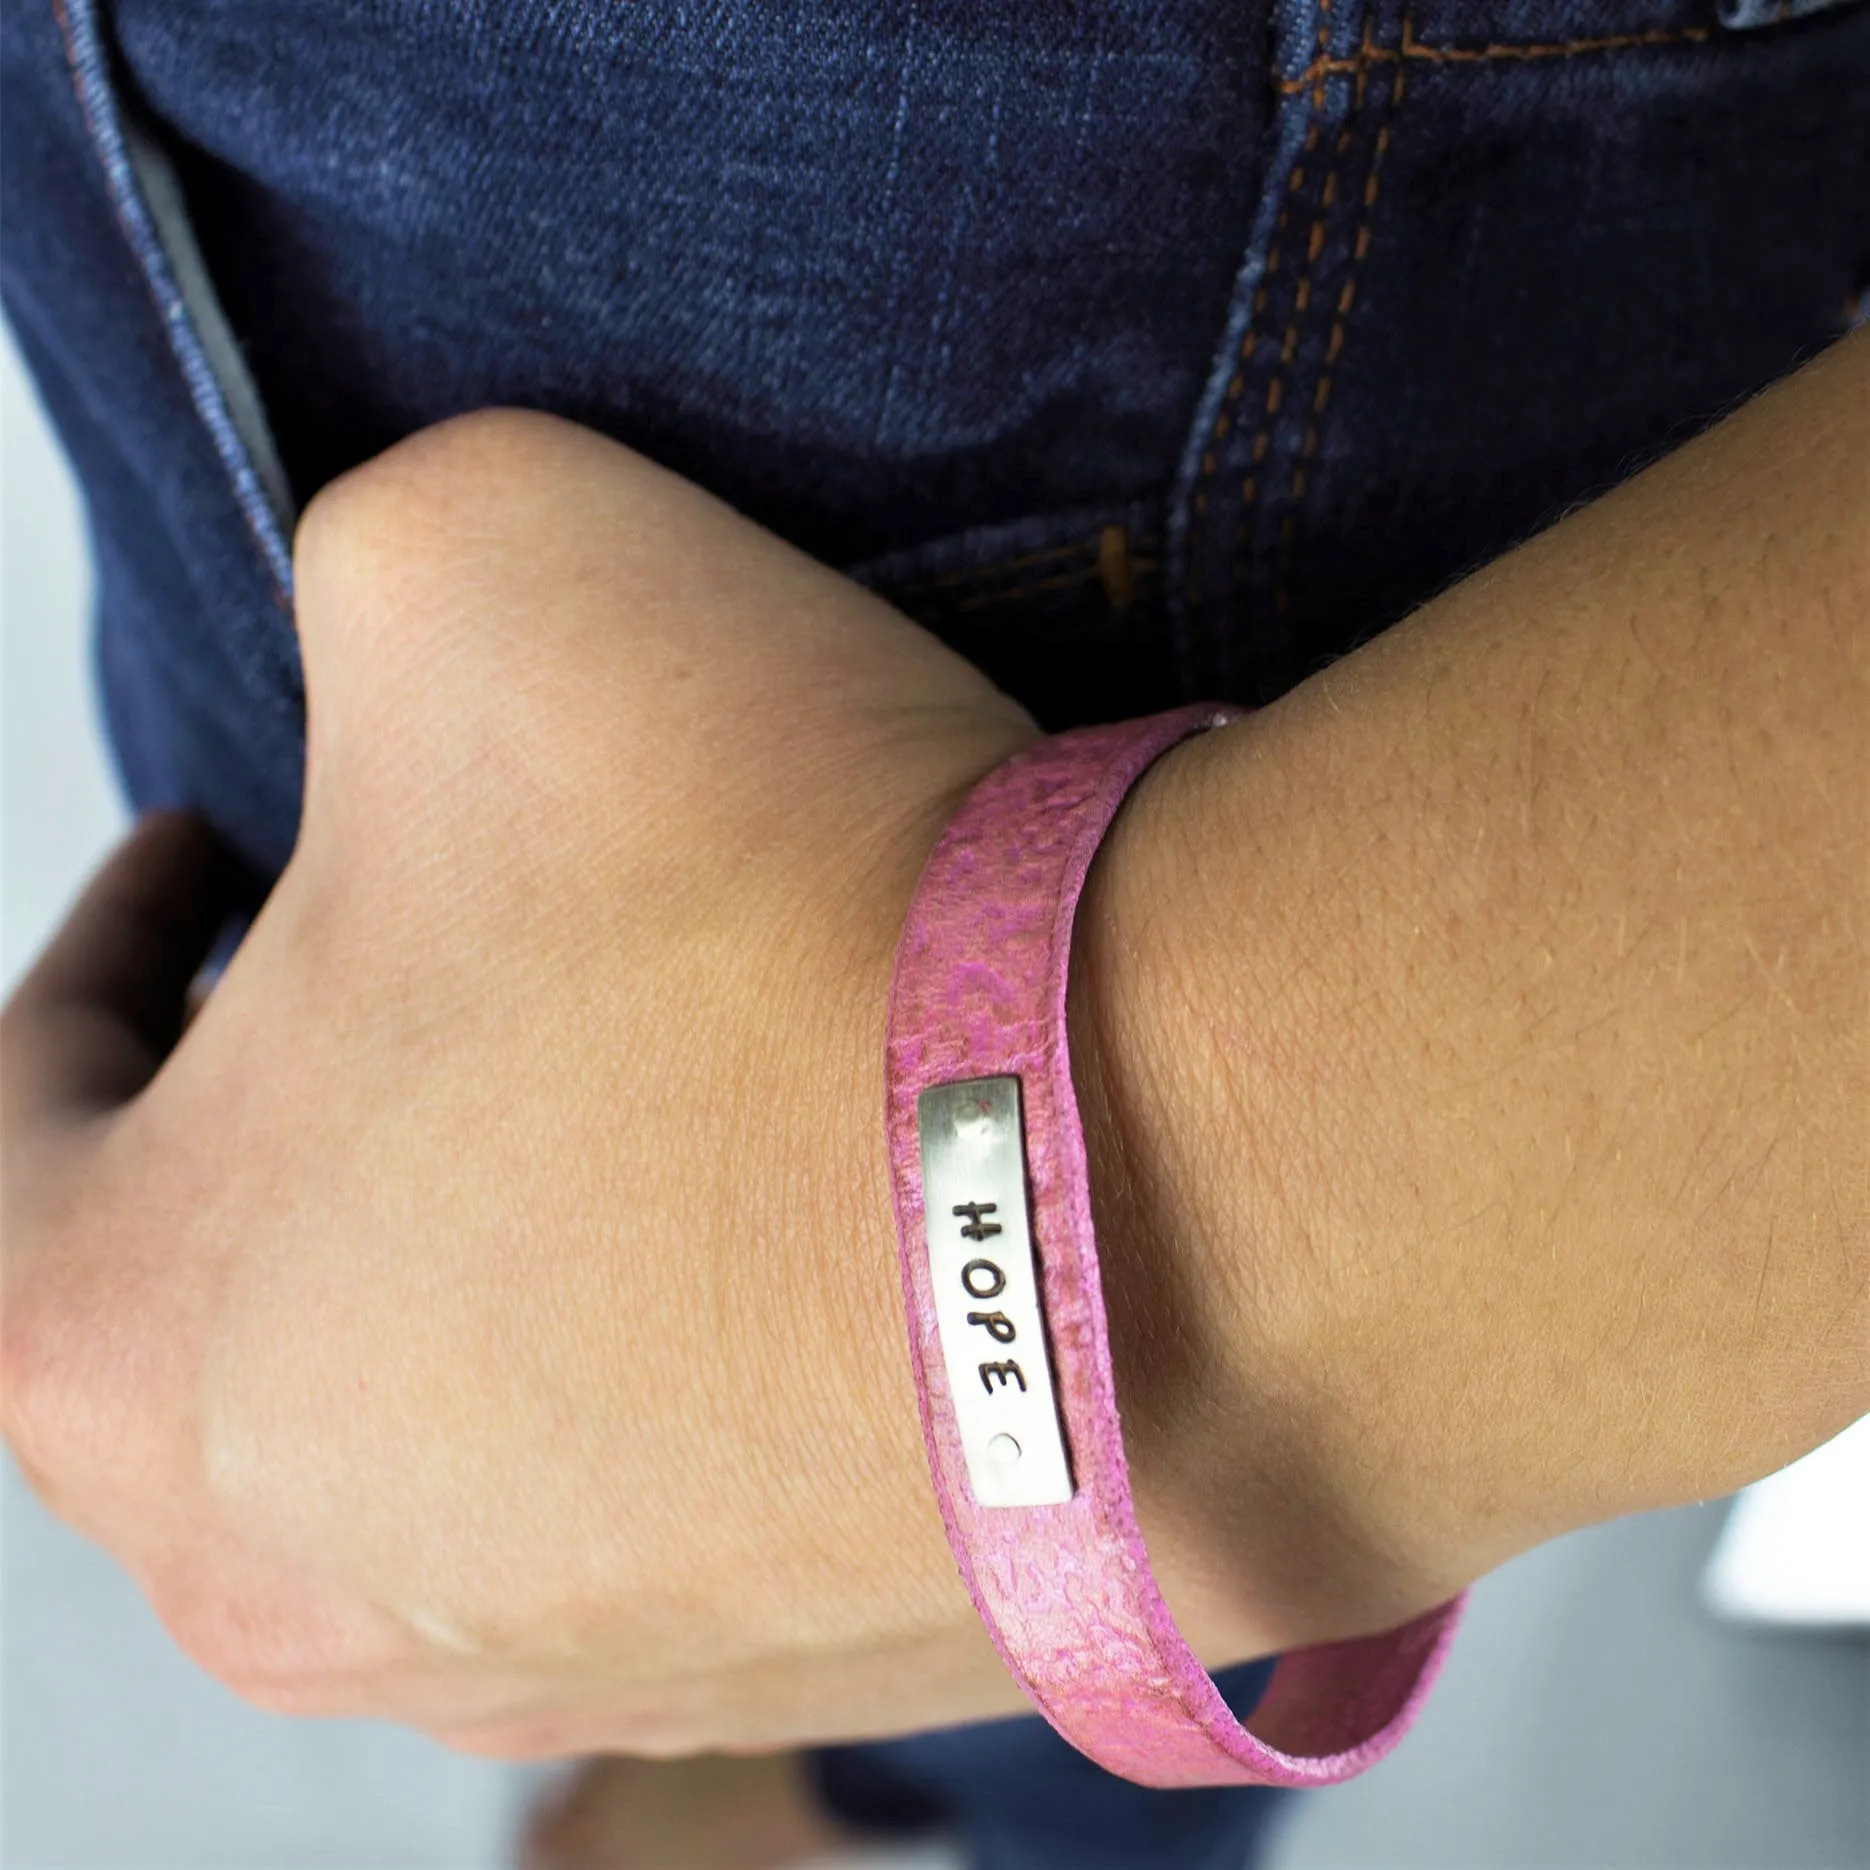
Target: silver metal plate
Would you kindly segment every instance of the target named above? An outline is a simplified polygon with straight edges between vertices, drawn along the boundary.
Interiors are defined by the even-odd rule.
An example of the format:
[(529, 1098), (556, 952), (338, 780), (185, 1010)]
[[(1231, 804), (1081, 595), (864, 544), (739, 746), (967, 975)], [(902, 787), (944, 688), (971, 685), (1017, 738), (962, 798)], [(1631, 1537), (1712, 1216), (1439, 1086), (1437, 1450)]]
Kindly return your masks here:
[(1030, 1230), (1018, 1078), (1006, 1076), (956, 1082), (924, 1090), (917, 1103), (927, 1242), (940, 1339), (973, 1493), (983, 1507), (1063, 1504), (1074, 1493), (1051, 1373)]

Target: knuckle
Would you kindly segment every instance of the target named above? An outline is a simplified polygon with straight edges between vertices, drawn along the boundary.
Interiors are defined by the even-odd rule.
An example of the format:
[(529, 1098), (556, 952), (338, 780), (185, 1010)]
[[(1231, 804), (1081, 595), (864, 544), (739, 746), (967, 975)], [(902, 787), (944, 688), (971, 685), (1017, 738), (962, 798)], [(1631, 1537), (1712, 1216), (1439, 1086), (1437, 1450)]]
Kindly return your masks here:
[(452, 563), (464, 544), (503, 530), (528, 485), (560, 458), (577, 429), (559, 419), (520, 409), (489, 409), (458, 416), (413, 434), (372, 459), (336, 477), (315, 494), (302, 513), (293, 544), (299, 581), (320, 587), (334, 580), (348, 587), (389, 567), (421, 565), (438, 557)]
[(314, 696), (313, 739), (323, 740), (318, 704), (342, 695), (343, 712), (393, 706), (405, 715), (411, 694), (429, 694), (440, 675), (468, 680), (485, 659), (460, 653), (516, 594), (523, 611), (536, 596), (541, 556), (554, 526), (564, 529), (555, 494), (565, 477), (553, 469), (575, 436), (583, 446), (611, 447), (554, 418), (512, 409), (468, 414), (419, 432), (321, 488), (301, 516), (294, 544), (297, 620)]

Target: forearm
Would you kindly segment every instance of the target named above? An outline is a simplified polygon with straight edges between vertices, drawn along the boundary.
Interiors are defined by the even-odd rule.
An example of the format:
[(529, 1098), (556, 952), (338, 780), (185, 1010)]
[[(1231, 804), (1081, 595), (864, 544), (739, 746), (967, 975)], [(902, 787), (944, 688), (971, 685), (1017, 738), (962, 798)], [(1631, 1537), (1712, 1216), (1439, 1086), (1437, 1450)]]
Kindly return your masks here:
[(1489, 568), (1243, 725), (1182, 748), (1144, 781), (1100, 855), (1078, 924), (1071, 1009), (1125, 1413), (1146, 1527), (1208, 1659), (1396, 1620), (1542, 1537), (1616, 1513), (1719, 1492), (1782, 1463), (1870, 1407), (1866, 1149), (1867, 629), (1870, 625), (1870, 340), (1855, 338), (1633, 483)]

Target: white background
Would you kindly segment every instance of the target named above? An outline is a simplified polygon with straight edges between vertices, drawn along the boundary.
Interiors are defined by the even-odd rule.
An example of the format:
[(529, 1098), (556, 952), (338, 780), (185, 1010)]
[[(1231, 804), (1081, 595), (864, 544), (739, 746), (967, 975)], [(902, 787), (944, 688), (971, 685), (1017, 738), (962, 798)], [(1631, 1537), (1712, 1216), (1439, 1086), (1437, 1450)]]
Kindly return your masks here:
[[(1862, 1870), (1870, 1859), (1870, 1660), (1862, 1642), (1723, 1627), (1702, 1611), (1697, 1583), (1724, 1509), (1714, 1506), (1631, 1520), (1556, 1542), (1484, 1582), (1443, 1683), (1414, 1737), (1387, 1763), (1350, 1787), (1300, 1802), (1267, 1870), (1378, 1870), (1746, 1866), (1774, 1870)], [(12, 1870), (474, 1870), (503, 1863), (525, 1776), (453, 1757), (411, 1736), (369, 1724), (298, 1722), (249, 1712), (180, 1658), (111, 1561), (49, 1519), (8, 1465), (0, 1479), (0, 1860)], [(87, 580), (76, 500), (9, 345), (0, 354), (0, 971), (10, 983), (123, 819), (98, 738), (83, 641)], [(930, 1853), (891, 1862), (948, 1863)]]

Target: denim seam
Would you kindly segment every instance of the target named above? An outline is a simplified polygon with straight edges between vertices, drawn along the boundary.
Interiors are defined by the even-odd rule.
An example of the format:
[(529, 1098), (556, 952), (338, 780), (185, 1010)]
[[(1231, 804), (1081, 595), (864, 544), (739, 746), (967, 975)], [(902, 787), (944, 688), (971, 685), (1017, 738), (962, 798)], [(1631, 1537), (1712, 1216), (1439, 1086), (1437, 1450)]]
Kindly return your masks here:
[(291, 614), (291, 556), (266, 486), (238, 433), (220, 383), (200, 341), (141, 189), (107, 74), (109, 54), (93, 0), (51, 0), (80, 116), (103, 172), (110, 205), (181, 372), (194, 407), (207, 430), (268, 573), (277, 602)]
[(1321, 57), (1296, 76), (1277, 81), (1281, 92), (1296, 93), (1324, 77), (1338, 75), (1356, 76), (1372, 63), (1404, 63), (1412, 61), (1446, 64), (1533, 61), (1619, 51), (1707, 43), (1715, 36), (1712, 27), (1696, 26), (1543, 42), (1495, 42), (1469, 46), (1431, 44), (1416, 40), (1407, 21), (1397, 47), (1363, 46), (1354, 57)]
[[(1217, 470), (1216, 450), (1233, 425), (1234, 409), (1245, 390), (1245, 372), (1260, 342), (1259, 320), (1267, 305), (1270, 279), (1279, 271), (1281, 251), (1289, 225), (1292, 201), (1304, 183), (1307, 161), (1316, 149), (1320, 127), (1314, 117), (1285, 180), (1286, 199), (1279, 212), (1261, 281), (1254, 295), (1252, 315), (1243, 334), (1225, 396), (1211, 426), (1201, 462), (1202, 473), (1192, 496), (1195, 511), (1205, 517), (1210, 489)], [(1254, 444), (1254, 462), (1264, 458), (1267, 419), (1278, 411), (1278, 376), (1268, 388), (1269, 407), (1262, 409)], [(1332, 0), (1321, 0), (1316, 42), (1321, 54), (1329, 42)], [(1322, 107), (1322, 80), (1313, 87), (1313, 111)], [(1242, 496), (1251, 505), (1253, 482), (1250, 477)]]
[[(1251, 366), (1263, 340), (1262, 320), (1280, 264), (1293, 202), (1304, 185), (1307, 163), (1318, 143), (1324, 79), (1313, 84), (1302, 132), (1295, 123), (1277, 137), (1285, 153), (1273, 174), (1284, 174), (1276, 192), (1263, 187), (1262, 203), (1234, 289), (1227, 330), (1223, 336), (1219, 364), (1198, 407), (1167, 522), (1168, 607), (1183, 698), (1194, 699), (1205, 686), (1204, 668), (1217, 662), (1214, 628), (1206, 616), (1212, 602), (1201, 560), (1212, 535), (1211, 502), (1221, 446), (1234, 428)], [(1309, 70), (1329, 50), (1333, 0), (1319, 0)], [(1274, 96), (1289, 89), (1282, 80)], [(1264, 452), (1259, 433), (1254, 446)]]
[[(1238, 674), (1238, 630), (1231, 625), (1241, 590), (1241, 572), (1252, 556), (1252, 535), (1263, 501), (1265, 463), (1282, 420), (1291, 422), (1285, 404), (1301, 342), (1310, 321), (1320, 259), (1325, 255), (1345, 154), (1352, 140), (1352, 127), (1364, 99), (1363, 79), (1359, 78), (1322, 183), (1306, 240), (1303, 268), (1297, 282), (1240, 489), (1234, 548), (1229, 554), (1224, 613), (1216, 632), (1215, 657), (1224, 692), (1233, 693)], [(1314, 150), (1320, 139), (1327, 78), (1321, 74), (1312, 87), (1313, 116), (1305, 147)], [(1327, 48), (1332, 25), (1330, 0), (1321, 0), (1318, 46), (1321, 57)], [(1283, 229), (1292, 204), (1289, 200), (1279, 223)], [(1363, 42), (1369, 44), (1368, 15), (1363, 25)]]
[[(1255, 422), (1248, 472), (1241, 485), (1239, 526), (1247, 526), (1258, 494), (1259, 472), (1270, 446), (1271, 428), (1283, 398), (1283, 373), (1296, 340), (1297, 322), (1309, 293), (1310, 268), (1317, 257), (1309, 242), (1305, 267), (1295, 291), (1294, 308), (1287, 325), (1278, 364), (1270, 378)], [(1245, 383), (1245, 372), (1257, 350), (1261, 334), (1257, 327), (1269, 301), (1270, 283), (1279, 271), (1282, 247), (1288, 233), (1293, 202), (1305, 179), (1307, 162), (1317, 148), (1321, 124), (1314, 118), (1307, 131), (1298, 160), (1287, 179), (1287, 202), (1282, 206), (1269, 247), (1265, 274), (1254, 296), (1253, 317), (1239, 354), (1237, 370), (1229, 385), (1230, 399), (1237, 401)], [(1210, 486), (1216, 470), (1216, 450), (1230, 430), (1230, 412), (1225, 406), (1212, 431), (1202, 464)], [(1231, 575), (1219, 594), (1224, 604), (1232, 601), (1236, 585)], [(1206, 518), (1208, 494), (1205, 488), (1196, 493), (1197, 510)], [(1322, 106), (1322, 96), (1315, 91), (1313, 109)], [(1327, 174), (1324, 191), (1328, 196), (1332, 178)]]
[[(1318, 374), (1283, 519), (1272, 585), (1274, 613), (1282, 619), (1290, 613), (1297, 526), (1312, 464), (1319, 451), (1324, 418), (1332, 392), (1334, 370), (1344, 344), (1350, 313), (1355, 303), (1359, 270), (1372, 242), (1384, 162), (1391, 140), (1394, 119), (1406, 89), (1407, 67), (1399, 62), (1394, 68), (1362, 190), (1361, 213)], [(1338, 155), (1341, 159), (1351, 143), (1352, 121), (1348, 118), (1340, 136)], [(1411, 25), (1406, 8), (1400, 31), (1406, 44)], [(1359, 74), (1357, 107), (1364, 102), (1364, 74)], [(1363, 48), (1372, 50), (1367, 20)]]
[[(1378, 69), (1398, 74), (1418, 64), (1456, 68), (1703, 45), (1722, 36), (1711, 24), (1558, 40), (1435, 43), (1422, 41), (1406, 10), (1393, 43), (1346, 43), (1347, 0), (1316, 0), (1307, 18), (1282, 36), (1267, 87), (1278, 107), (1256, 221), (1235, 281), (1228, 317), (1190, 426), (1166, 518), (1167, 574), (1163, 596), (1185, 699), (1205, 692), (1236, 639), (1225, 612), (1236, 600), (1238, 572), (1254, 559), (1246, 512), (1217, 505), (1216, 483), (1243, 465), (1239, 407), (1266, 373), (1268, 298), (1277, 305), (1284, 248), (1278, 216), (1306, 178), (1333, 101), (1331, 84), (1361, 89)], [(1271, 488), (1265, 458), (1279, 437), (1276, 432), (1253, 438), (1258, 457), (1240, 484), (1244, 507), (1260, 519)], [(1318, 443), (1313, 440), (1300, 486), (1310, 477)], [(1276, 393), (1291, 415), (1289, 383)], [(1385, 118), (1394, 110), (1396, 93), (1390, 93)], [(1289, 575), (1273, 583), (1289, 590)], [(1335, 33), (1324, 18), (1337, 14)]]

